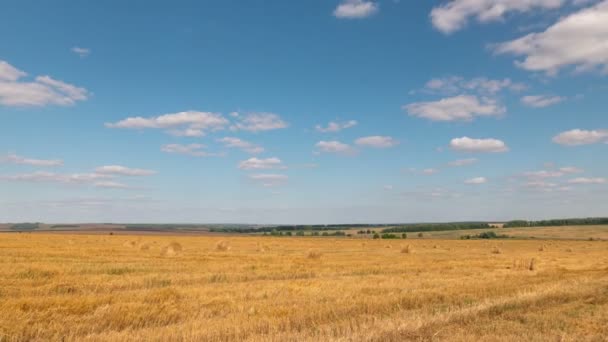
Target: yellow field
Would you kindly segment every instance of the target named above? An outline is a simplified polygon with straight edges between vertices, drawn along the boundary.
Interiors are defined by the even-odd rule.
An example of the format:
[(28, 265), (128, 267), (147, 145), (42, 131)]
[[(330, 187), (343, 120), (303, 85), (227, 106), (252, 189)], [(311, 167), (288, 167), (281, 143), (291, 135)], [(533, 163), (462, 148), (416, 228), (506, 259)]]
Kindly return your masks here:
[(0, 233), (0, 341), (221, 341), (240, 340), (263, 341), (393, 341), (416, 340), (468, 341), (606, 341), (608, 334), (608, 242), (604, 241), (476, 240), (376, 240), (312, 238), (69, 235)]

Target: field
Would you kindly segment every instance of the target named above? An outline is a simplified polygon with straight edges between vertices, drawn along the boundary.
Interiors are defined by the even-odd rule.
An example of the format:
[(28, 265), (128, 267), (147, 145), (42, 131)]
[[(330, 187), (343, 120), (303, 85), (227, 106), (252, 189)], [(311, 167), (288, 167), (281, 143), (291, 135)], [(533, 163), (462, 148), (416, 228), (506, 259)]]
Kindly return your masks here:
[[(459, 238), (463, 235), (475, 235), (481, 232), (492, 231), (498, 234), (504, 234), (514, 238), (527, 239), (544, 239), (559, 240), (563, 239), (572, 240), (587, 240), (591, 239), (602, 240), (608, 240), (608, 226), (562, 226), (558, 227), (543, 227), (509, 228), (501, 228), (477, 230), (440, 231), (436, 232), (428, 232), (423, 233), (423, 237), (430, 238), (450, 239)], [(407, 235), (411, 238), (416, 238), (417, 234), (413, 233)]]
[[(437, 232), (420, 239), (396, 240), (372, 240), (341, 238), (286, 238), (235, 236), (100, 235), (28, 233), (0, 233), (0, 341), (310, 341), (476, 341), (606, 341), (608, 334), (608, 241), (598, 241), (533, 239), (483, 240), (431, 239)], [(590, 229), (583, 234), (605, 234), (605, 229)]]

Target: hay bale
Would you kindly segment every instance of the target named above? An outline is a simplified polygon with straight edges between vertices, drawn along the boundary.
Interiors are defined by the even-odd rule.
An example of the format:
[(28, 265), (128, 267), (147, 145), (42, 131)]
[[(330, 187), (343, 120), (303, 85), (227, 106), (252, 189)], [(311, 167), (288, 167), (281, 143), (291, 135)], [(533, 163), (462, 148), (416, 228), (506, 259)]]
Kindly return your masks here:
[(161, 255), (163, 256), (170, 257), (178, 255), (182, 250), (182, 246), (179, 243), (175, 242), (171, 242), (171, 243), (165, 246), (161, 249)]
[(492, 254), (502, 254), (502, 253), (501, 249), (496, 246), (494, 246), (492, 250)]
[(226, 241), (221, 240), (216, 244), (215, 249), (218, 251), (226, 251), (230, 250), (231, 247), (229, 245)]
[(150, 245), (149, 243), (145, 243), (140, 245), (140, 250), (143, 251), (148, 250), (150, 249)]
[(258, 243), (257, 242), (257, 246), (256, 251), (259, 252), (263, 253), (267, 251), (268, 249), (269, 248), (265, 245), (262, 245)]
[(127, 242), (123, 243), (123, 246), (126, 247), (132, 248), (136, 246), (138, 244), (134, 241), (125, 241)]
[(400, 252), (405, 254), (409, 254), (413, 253), (413, 248), (409, 244), (405, 246), (402, 246)]
[(321, 252), (317, 250), (311, 250), (313, 249), (307, 251), (306, 257), (310, 259), (320, 259), (322, 255), (322, 253)]

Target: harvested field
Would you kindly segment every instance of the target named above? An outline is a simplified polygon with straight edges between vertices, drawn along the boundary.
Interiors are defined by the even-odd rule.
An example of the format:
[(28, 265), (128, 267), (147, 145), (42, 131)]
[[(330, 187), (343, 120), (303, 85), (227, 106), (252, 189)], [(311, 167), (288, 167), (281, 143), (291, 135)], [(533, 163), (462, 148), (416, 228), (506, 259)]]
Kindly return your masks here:
[(0, 341), (54, 340), (79, 341), (168, 341), (232, 340), (271, 341), (365, 340), (376, 341), (431, 340), (468, 341), (482, 339), (509, 341), (518, 340), (601, 340), (608, 336), (608, 241), (547, 241), (545, 251), (539, 251), (540, 241), (415, 240), (386, 249), (386, 241), (370, 240), (363, 244), (358, 239), (244, 237), (138, 236), (27, 234), (6, 233), (0, 235)]

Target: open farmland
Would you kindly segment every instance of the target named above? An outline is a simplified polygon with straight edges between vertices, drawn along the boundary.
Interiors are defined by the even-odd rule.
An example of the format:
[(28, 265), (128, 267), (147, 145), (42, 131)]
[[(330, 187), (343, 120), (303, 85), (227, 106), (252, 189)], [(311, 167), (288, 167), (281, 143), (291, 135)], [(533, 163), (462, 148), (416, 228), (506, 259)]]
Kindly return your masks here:
[(0, 237), (0, 341), (64, 340), (69, 341), (225, 341), (230, 340), (275, 341), (363, 340), (374, 341), (431, 340), (466, 341), (478, 340), (509, 341), (520, 340), (603, 341), (608, 334), (608, 241), (478, 240), (364, 240), (360, 239), (125, 235), (75, 235), (2, 233)]
[[(510, 237), (521, 239), (563, 239), (586, 240), (592, 239), (597, 240), (608, 240), (608, 226), (604, 225), (596, 226), (570, 226), (548, 227), (503, 228), (497, 228), (478, 230), (439, 231), (435, 232), (424, 232), (422, 237), (445, 239), (457, 239), (464, 235), (475, 235), (481, 232), (491, 231), (500, 234), (508, 235)], [(418, 234), (412, 233), (407, 236), (415, 239)]]

